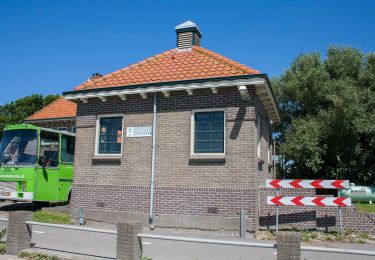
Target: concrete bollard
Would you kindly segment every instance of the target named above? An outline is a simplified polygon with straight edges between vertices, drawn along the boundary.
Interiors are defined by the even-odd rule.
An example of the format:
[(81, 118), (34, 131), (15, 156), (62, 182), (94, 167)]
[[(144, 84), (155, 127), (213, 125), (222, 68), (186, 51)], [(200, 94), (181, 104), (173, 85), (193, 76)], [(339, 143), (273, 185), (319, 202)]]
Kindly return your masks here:
[(20, 251), (31, 247), (32, 230), (31, 226), (26, 224), (25, 221), (30, 221), (32, 218), (32, 212), (26, 211), (14, 211), (9, 213), (9, 220), (7, 230), (6, 253), (10, 255), (18, 255)]
[(279, 232), (279, 233), (277, 237), (277, 260), (300, 260), (301, 258), (301, 242), (300, 235), (296, 233), (290, 232)]
[(142, 232), (142, 227), (141, 223), (135, 222), (128, 222), (124, 223), (117, 223), (117, 255), (116, 259), (123, 260), (139, 260), (142, 255), (142, 247), (140, 239), (137, 235)]

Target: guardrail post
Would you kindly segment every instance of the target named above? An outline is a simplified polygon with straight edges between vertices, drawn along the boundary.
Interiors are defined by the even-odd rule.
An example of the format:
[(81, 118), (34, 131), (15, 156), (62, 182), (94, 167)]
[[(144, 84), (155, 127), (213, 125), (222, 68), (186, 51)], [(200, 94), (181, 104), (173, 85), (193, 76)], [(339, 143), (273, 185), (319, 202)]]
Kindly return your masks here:
[(6, 249), (6, 253), (10, 255), (18, 255), (20, 251), (25, 249), (30, 248), (32, 235), (32, 227), (24, 222), (32, 220), (32, 212), (26, 211), (14, 211), (9, 213), (9, 219), (7, 231)]
[(137, 235), (142, 232), (142, 227), (141, 223), (135, 222), (128, 222), (124, 223), (117, 223), (117, 255), (116, 259), (123, 260), (139, 260), (142, 255), (142, 247), (140, 239)]
[(277, 260), (300, 260), (301, 258), (301, 242), (300, 235), (296, 233), (288, 232), (280, 232), (277, 236)]

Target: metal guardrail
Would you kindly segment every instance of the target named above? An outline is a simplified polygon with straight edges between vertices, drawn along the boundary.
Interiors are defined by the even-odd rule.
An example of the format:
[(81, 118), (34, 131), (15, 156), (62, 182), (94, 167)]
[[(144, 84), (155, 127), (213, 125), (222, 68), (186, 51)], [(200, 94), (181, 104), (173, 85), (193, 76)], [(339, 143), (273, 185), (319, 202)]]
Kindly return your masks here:
[[(277, 249), (277, 244), (266, 243), (250, 242), (243, 241), (223, 240), (208, 239), (198, 238), (193, 238), (173, 236), (160, 235), (148, 234), (139, 234), (138, 236), (142, 238), (160, 239), (165, 240), (181, 241), (190, 242), (202, 243), (219, 244), (224, 245), (247, 246), (252, 247), (273, 248)], [(319, 252), (336, 253), (347, 254), (364, 255), (375, 256), (375, 251), (359, 250), (349, 249), (335, 248), (315, 247), (305, 246), (301, 246), (301, 251), (314, 251)]]
[[(273, 248), (277, 249), (277, 245), (272, 243), (264, 243), (241, 241), (210, 239), (189, 237), (185, 237), (162, 235), (148, 234), (140, 233), (137, 237), (144, 238), (157, 239), (189, 242), (204, 243), (224, 245), (245, 246), (252, 247)], [(101, 233), (110, 234), (117, 234), (117, 230), (111, 230), (91, 228), (77, 226), (58, 224), (54, 224), (46, 223), (31, 221), (26, 221), (26, 224), (30, 225), (39, 226), (44, 226), (48, 227), (65, 229), (76, 230), (80, 231)], [(364, 255), (375, 256), (375, 251), (359, 250), (352, 249), (332, 248), (319, 247), (301, 246), (301, 251), (313, 251), (317, 252), (338, 253), (345, 254)], [(0, 218), (0, 221), (8, 222), (8, 218)]]
[(76, 226), (71, 225), (55, 224), (46, 223), (31, 221), (26, 221), (25, 223), (30, 225), (37, 226), (43, 226), (56, 228), (65, 229), (75, 230), (89, 232), (101, 233), (112, 234), (117, 234), (117, 231), (115, 230), (109, 230), (103, 229), (91, 228)]
[(276, 245), (271, 243), (258, 243), (242, 241), (224, 240), (213, 239), (197, 238), (186, 237), (170, 236), (164, 235), (144, 234), (138, 234), (139, 237), (143, 238), (160, 239), (164, 240), (183, 241), (188, 242), (207, 243), (214, 244), (229, 245), (244, 246), (257, 247), (272, 248), (276, 248)]
[(350, 249), (332, 248), (313, 247), (305, 246), (301, 246), (301, 250), (306, 251), (314, 251), (319, 252), (336, 253), (349, 254), (362, 255), (366, 255), (375, 256), (375, 251), (359, 250)]
[(6, 218), (0, 217), (0, 221), (4, 222), (8, 222), (9, 221), (8, 218)]

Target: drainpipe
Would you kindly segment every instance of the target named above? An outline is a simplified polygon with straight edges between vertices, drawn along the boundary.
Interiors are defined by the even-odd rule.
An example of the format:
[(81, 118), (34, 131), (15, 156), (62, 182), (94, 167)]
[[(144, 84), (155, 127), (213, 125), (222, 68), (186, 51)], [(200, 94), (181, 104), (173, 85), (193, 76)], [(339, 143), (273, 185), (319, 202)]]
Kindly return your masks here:
[(154, 212), (154, 188), (155, 174), (156, 154), (156, 130), (157, 110), (157, 93), (154, 93), (153, 102), (153, 115), (152, 136), (152, 149), (151, 170), (150, 191), (150, 199), (149, 220), (149, 226), (152, 230), (154, 227), (154, 223), (155, 219)]

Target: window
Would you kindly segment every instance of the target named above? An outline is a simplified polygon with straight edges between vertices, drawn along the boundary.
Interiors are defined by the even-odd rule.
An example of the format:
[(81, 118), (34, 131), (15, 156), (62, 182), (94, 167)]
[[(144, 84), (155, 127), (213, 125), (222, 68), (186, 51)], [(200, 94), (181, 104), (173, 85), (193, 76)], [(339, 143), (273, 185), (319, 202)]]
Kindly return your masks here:
[(67, 131), (67, 127), (58, 127), (57, 130), (60, 131), (65, 131), (66, 132)]
[(122, 116), (118, 116), (114, 117), (98, 117), (98, 139), (97, 154), (121, 154), (122, 138)]
[(4, 135), (2, 141), (2, 147), (0, 144), (0, 164), (13, 165), (35, 165), (37, 158), (37, 144), (38, 140), (37, 131), (33, 130), (26, 129), (24, 130), (10, 130), (4, 131)]
[(59, 138), (58, 134), (47, 132), (41, 132), (40, 151), (40, 157), (42, 157), (42, 161), (45, 166), (50, 167), (56, 167), (58, 166), (58, 162)]
[(71, 131), (72, 133), (76, 133), (76, 127), (72, 127)]
[(194, 112), (194, 129), (193, 140), (194, 146), (193, 150), (195, 154), (204, 153), (215, 153), (224, 154), (225, 138), (225, 126), (224, 111), (204, 111), (200, 112)]
[(61, 161), (65, 162), (69, 162), (73, 163), (74, 161), (75, 140), (75, 138), (71, 136), (67, 136), (63, 135), (61, 137)]
[(257, 134), (256, 132), (257, 144), (257, 153), (259, 159), (261, 156), (261, 127), (262, 121), (261, 123), (261, 118), (258, 114), (257, 117), (256, 124), (256, 128)]

